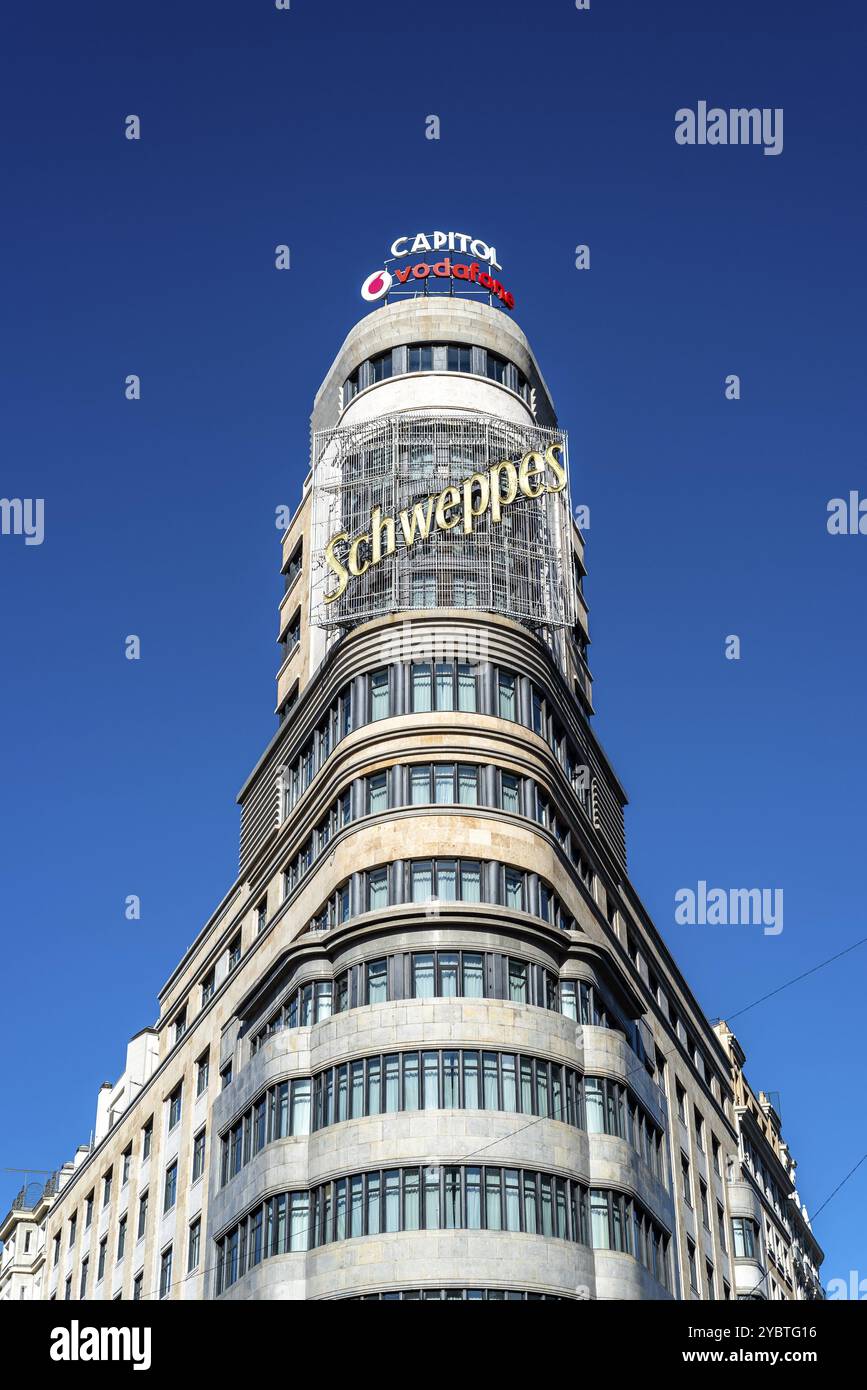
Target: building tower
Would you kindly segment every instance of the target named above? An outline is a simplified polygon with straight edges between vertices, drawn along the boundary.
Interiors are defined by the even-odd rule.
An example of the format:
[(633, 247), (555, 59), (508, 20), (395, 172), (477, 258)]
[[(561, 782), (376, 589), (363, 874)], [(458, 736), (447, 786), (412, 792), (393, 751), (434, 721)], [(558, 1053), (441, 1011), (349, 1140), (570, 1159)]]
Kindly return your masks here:
[[(627, 878), (622, 790), (593, 732), (583, 540), (570, 512), (566, 439), (534, 354), (495, 287), (476, 298), (451, 279), (448, 294), (418, 293), (379, 304), (349, 332), (314, 401), (310, 476), (284, 538), (276, 733), (242, 789), (240, 875), (163, 988), (157, 1025), (133, 1038), (125, 1074), (102, 1104), (97, 1141), (48, 1216), (44, 1296), (305, 1299), (643, 1299), (769, 1297), (760, 1204), (750, 1205), (742, 1188), (753, 1180), (738, 1133), (730, 1044), (706, 1020)], [(776, 1288), (803, 1298), (789, 1268), (783, 1239)], [(803, 1217), (798, 1250), (817, 1266), (821, 1256)], [(740, 1214), (733, 1225), (728, 1185), (738, 1185)]]

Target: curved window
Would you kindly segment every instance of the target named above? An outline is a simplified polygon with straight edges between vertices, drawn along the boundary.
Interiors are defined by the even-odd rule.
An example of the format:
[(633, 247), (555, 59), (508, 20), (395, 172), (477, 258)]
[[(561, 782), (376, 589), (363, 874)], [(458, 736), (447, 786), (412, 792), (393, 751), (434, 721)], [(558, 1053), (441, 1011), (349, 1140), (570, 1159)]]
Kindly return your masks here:
[(570, 1301), (562, 1296), (514, 1290), (476, 1288), (450, 1288), (432, 1288), (392, 1291), (363, 1295), (350, 1296), (338, 1301)]
[[(576, 1180), (534, 1170), (507, 1167), (438, 1165), (377, 1170), (341, 1177), (311, 1189), (279, 1194), (259, 1204), (238, 1225), (216, 1240), (216, 1295), (221, 1294), (263, 1258), (314, 1249), (339, 1241), (371, 1235), (426, 1230), (478, 1230), (532, 1234), (607, 1249), (619, 1249), (642, 1262), (660, 1283), (668, 1287), (668, 1233), (633, 1199), (621, 1193), (593, 1189), (592, 1216), (588, 1217), (588, 1189)], [(258, 1231), (261, 1214), (263, 1240), (250, 1239), (250, 1231)]]
[(362, 362), (343, 384), (342, 403), (344, 407), (361, 391), (381, 381), (406, 372), (455, 372), (483, 376), (517, 393), (528, 403), (531, 399), (531, 388), (527, 379), (517, 366), (499, 354), (485, 348), (466, 344), (432, 343), (415, 343), (395, 347)]
[(558, 980), (557, 974), (536, 963), (491, 952), (478, 952), (460, 949), (412, 952), (352, 966), (332, 980), (319, 980), (296, 986), (264, 1026), (255, 1031), (250, 1043), (251, 1057), (273, 1035), (287, 1028), (310, 1026), (341, 1012), (370, 1003), (400, 999), (450, 997), (505, 999), (562, 1013), (566, 1017), (586, 1025), (617, 1028), (629, 1039), (633, 1026), (620, 1020), (605, 1004), (597, 988), (586, 981), (570, 979)]

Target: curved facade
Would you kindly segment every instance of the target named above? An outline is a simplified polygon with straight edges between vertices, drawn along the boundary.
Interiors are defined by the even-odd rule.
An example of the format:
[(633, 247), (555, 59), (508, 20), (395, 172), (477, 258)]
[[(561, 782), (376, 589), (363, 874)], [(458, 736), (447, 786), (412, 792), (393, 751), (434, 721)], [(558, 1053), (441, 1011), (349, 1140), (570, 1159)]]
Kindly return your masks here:
[(457, 298), (422, 298), (378, 308), (351, 330), (315, 400), (310, 477), (284, 539), (276, 733), (241, 791), (240, 876), (163, 988), (157, 1025), (134, 1041), (127, 1075), (100, 1100), (95, 1148), (67, 1183), (47, 1223), (45, 1296), (406, 1300), (655, 1299), (738, 1296), (762, 1263), (762, 1231), (737, 1274), (732, 1215), (743, 1216), (745, 1183), (730, 1049), (705, 1019), (627, 878), (622, 789), (593, 732), (583, 540), (570, 515), (567, 441), (529, 343), (505, 312)]

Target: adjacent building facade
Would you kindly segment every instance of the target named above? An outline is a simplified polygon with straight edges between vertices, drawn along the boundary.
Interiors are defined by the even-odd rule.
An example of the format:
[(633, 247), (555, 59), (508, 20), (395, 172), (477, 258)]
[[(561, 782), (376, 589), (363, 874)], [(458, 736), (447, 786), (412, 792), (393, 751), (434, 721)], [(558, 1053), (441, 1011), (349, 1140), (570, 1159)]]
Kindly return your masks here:
[(31, 1226), (42, 1231), (37, 1296), (60, 1299), (707, 1299), (817, 1297), (820, 1253), (794, 1189), (794, 1169), (770, 1103), (749, 1089), (735, 1036), (706, 1019), (627, 877), (623, 790), (594, 733), (583, 541), (569, 502), (567, 442), (531, 346), (505, 308), (456, 293), (422, 294), (377, 306), (349, 332), (313, 404), (311, 470), (283, 539), (276, 733), (241, 790), (240, 870), (232, 887), (163, 986), (157, 1022), (130, 1042), (124, 1076), (100, 1093), (94, 1144)]

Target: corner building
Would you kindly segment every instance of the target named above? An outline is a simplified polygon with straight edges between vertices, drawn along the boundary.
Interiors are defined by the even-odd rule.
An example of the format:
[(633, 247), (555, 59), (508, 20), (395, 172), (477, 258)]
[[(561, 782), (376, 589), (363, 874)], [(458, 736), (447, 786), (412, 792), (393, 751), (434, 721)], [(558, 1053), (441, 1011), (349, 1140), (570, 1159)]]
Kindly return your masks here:
[[(507, 313), (485, 302), (428, 294), (376, 307), (351, 330), (315, 397), (310, 475), (284, 539), (276, 734), (241, 790), (240, 875), (161, 991), (158, 1022), (131, 1040), (124, 1076), (99, 1094), (95, 1144), (65, 1183), (46, 1221), (43, 1297), (233, 1299), (666, 1299), (806, 1296), (792, 1276), (786, 1293), (784, 1239), (771, 1290), (761, 1202), (751, 1200), (733, 1088), (732, 1047), (706, 1020), (627, 878), (622, 789), (593, 732), (583, 540), (553, 461), (566, 465), (566, 440), (529, 342)], [(799, 1205), (799, 1252), (815, 1265), (822, 1259)]]

